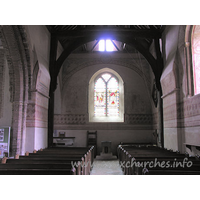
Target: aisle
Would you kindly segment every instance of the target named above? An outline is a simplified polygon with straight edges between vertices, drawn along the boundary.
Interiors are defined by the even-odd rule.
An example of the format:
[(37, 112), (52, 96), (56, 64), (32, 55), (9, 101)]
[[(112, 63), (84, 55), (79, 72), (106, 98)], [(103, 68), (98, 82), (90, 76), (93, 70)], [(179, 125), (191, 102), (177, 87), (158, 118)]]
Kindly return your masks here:
[(123, 173), (119, 165), (119, 161), (117, 160), (99, 160), (95, 159), (93, 164), (93, 168), (90, 175), (123, 175)]

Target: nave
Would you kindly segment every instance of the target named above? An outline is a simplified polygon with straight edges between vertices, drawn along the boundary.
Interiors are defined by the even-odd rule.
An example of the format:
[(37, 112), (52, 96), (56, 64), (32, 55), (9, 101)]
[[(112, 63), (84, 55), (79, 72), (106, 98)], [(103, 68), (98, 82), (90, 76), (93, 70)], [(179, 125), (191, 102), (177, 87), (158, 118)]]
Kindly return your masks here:
[(124, 175), (123, 172), (120, 167), (118, 159), (114, 160), (99, 160), (95, 159), (93, 164), (93, 168), (92, 168), (90, 176), (91, 175)]
[(54, 147), (45, 149), (41, 149), (32, 153), (26, 152), (25, 156), (17, 155), (13, 158), (4, 157), (1, 161), (0, 168), (0, 174), (3, 175), (200, 175), (200, 162), (199, 157), (189, 156), (189, 154), (184, 154), (149, 144), (130, 144), (119, 144), (117, 150), (117, 156), (112, 156), (109, 160), (109, 155), (99, 156), (95, 154), (95, 147)]

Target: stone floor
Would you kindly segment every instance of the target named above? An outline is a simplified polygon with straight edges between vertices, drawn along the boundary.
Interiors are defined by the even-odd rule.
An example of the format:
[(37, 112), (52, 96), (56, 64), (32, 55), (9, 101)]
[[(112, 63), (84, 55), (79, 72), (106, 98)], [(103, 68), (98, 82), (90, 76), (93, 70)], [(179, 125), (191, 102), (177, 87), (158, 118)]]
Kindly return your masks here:
[(101, 160), (95, 159), (93, 163), (93, 167), (90, 175), (123, 175), (123, 173), (119, 165), (119, 161), (117, 159), (113, 160)]

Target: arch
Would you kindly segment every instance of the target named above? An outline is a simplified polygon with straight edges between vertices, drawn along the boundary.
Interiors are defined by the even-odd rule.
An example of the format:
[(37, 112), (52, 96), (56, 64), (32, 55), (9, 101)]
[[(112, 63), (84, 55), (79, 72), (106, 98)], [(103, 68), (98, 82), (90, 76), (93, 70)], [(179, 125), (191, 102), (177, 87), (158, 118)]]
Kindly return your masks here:
[[(115, 71), (109, 68), (103, 68), (95, 73), (91, 78), (89, 82), (88, 95), (88, 108), (89, 118), (89, 122), (124, 122), (124, 83), (120, 75)], [(111, 75), (111, 77), (113, 77), (118, 81), (119, 91), (119, 112), (118, 116), (110, 116), (106, 114), (105, 116), (95, 116), (95, 111), (94, 107), (95, 107), (94, 103), (94, 99), (95, 91), (94, 93), (95, 87), (95, 83), (102, 74), (105, 74), (103, 73), (107, 73)], [(106, 105), (107, 103), (107, 98), (106, 100)]]
[(185, 34), (185, 42), (186, 58), (186, 66), (187, 78), (186, 78), (187, 80), (186, 95), (190, 97), (194, 95), (193, 78), (193, 72), (192, 65), (193, 67), (192, 56), (192, 35), (193, 27), (192, 25), (188, 25), (187, 27), (186, 25)]
[(200, 81), (198, 81), (200, 78), (200, 65), (198, 64), (200, 60), (199, 58), (200, 54), (200, 51), (198, 50), (200, 46), (200, 26), (192, 25), (187, 25), (185, 31), (185, 42), (186, 56), (186, 60), (187, 80), (187, 92), (186, 90), (187, 96), (192, 97), (190, 96), (196, 95), (200, 93)]
[(193, 26), (192, 37), (191, 35), (192, 53), (192, 58), (193, 66), (192, 64), (193, 74), (193, 83), (194, 95), (196, 95), (200, 93), (200, 27), (199, 25), (197, 26)]
[(23, 154), (25, 150), (25, 139), (27, 107), (29, 90), (31, 82), (30, 79), (31, 75), (30, 70), (31, 72), (30, 56), (27, 38), (26, 36), (25, 29), (21, 26), (0, 26), (0, 37), (2, 41), (3, 47), (5, 51), (6, 58), (8, 62), (10, 81), (10, 100), (12, 103), (13, 110), (12, 115), (11, 143), (11, 151), (12, 155), (19, 154)]
[[(116, 59), (109, 57), (105, 59), (107, 61), (103, 62), (105, 61), (101, 58), (98, 58), (86, 61), (81, 61), (77, 67), (72, 69), (72, 70), (67, 72), (65, 76), (63, 78), (63, 90), (65, 87), (65, 85), (67, 85), (69, 80), (73, 75), (74, 74), (80, 70), (81, 70), (86, 67), (95, 65), (99, 64), (103, 64), (105, 65), (109, 63), (110, 64), (117, 65), (129, 68), (133, 70), (142, 78), (144, 82), (147, 82), (147, 86), (150, 86), (151, 84), (150, 80), (143, 71), (142, 68), (144, 67), (143, 64), (143, 63), (138, 66), (136, 64), (132, 63), (129, 62), (124, 60), (122, 61), (120, 61)], [(147, 87), (148, 94), (151, 96), (151, 88), (149, 87)], [(145, 61), (146, 63), (146, 59), (144, 59)], [(140, 68), (141, 66), (141, 70)]]
[[(57, 60), (55, 64), (55, 72), (54, 76), (57, 77), (61, 68), (61, 67), (66, 59), (75, 49), (84, 44), (94, 40), (97, 39), (95, 36), (92, 36), (88, 37), (80, 38), (74, 41), (70, 42), (67, 48), (65, 49)], [(115, 38), (117, 41), (121, 41), (126, 43), (134, 47), (140, 53), (141, 53), (150, 65), (152, 70), (154, 74), (157, 79), (160, 79), (160, 77), (157, 77), (156, 68), (156, 60), (150, 52), (138, 41), (134, 39), (129, 39), (121, 37), (117, 37)], [(56, 88), (55, 87), (54, 85), (54, 91)]]

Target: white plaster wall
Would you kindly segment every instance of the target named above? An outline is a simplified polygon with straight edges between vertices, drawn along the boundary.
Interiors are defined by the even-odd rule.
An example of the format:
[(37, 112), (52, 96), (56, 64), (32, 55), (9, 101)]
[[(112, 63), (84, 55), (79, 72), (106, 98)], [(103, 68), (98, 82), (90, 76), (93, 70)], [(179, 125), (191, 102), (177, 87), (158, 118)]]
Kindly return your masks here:
[(165, 128), (164, 131), (164, 147), (168, 149), (174, 149), (172, 150), (176, 151), (178, 150), (178, 146), (177, 133), (177, 128)]
[[(112, 150), (113, 154), (116, 154), (117, 152), (117, 146), (118, 146), (120, 142), (126, 142), (145, 143), (149, 143), (153, 142), (152, 133), (154, 131), (150, 130), (97, 130), (97, 154), (100, 154), (101, 150), (101, 142), (104, 141), (111, 141), (112, 143)], [(79, 146), (83, 147), (87, 145), (87, 131), (85, 130), (57, 130), (60, 131), (64, 131), (66, 137), (75, 137), (74, 145), (72, 146)]]
[(26, 137), (25, 148), (25, 152), (27, 151), (31, 153), (32, 153), (34, 149), (34, 145), (35, 141), (34, 143), (35, 139), (35, 128), (29, 127), (27, 127), (26, 130)]
[(197, 125), (197, 127), (188, 127), (184, 129), (185, 135), (185, 142), (191, 144), (195, 144), (193, 145), (197, 144), (195, 145), (200, 145), (200, 129)]
[(25, 151), (27, 151), (31, 153), (35, 150), (38, 150), (42, 148), (47, 148), (48, 137), (47, 133), (47, 129), (45, 128), (35, 128), (29, 127), (27, 128), (26, 137), (26, 144)]
[(45, 26), (33, 25), (27, 25), (29, 26), (25, 26), (29, 35), (30, 40), (31, 44), (30, 44), (33, 51), (33, 48), (36, 52), (36, 53), (40, 67), (45, 67), (49, 72), (49, 62), (50, 44), (50, 34), (46, 27)]
[(78, 147), (86, 147), (87, 139), (87, 131), (85, 130), (60, 130), (65, 132), (65, 137), (75, 137), (75, 138), (73, 146)]
[(173, 68), (174, 61), (176, 54), (178, 43), (179, 26), (172, 25), (174, 26), (167, 26), (163, 34), (162, 41), (163, 41), (162, 45), (163, 49), (163, 51), (164, 57), (163, 55), (164, 63), (164, 68), (163, 72), (162, 77), (165, 77)]
[(6, 59), (5, 60), (5, 65), (4, 63), (5, 69), (4, 67), (5, 72), (4, 70), (5, 75), (4, 80), (4, 89), (3, 102), (2, 106), (3, 112), (3, 116), (4, 117), (0, 118), (0, 126), (11, 126), (12, 120), (12, 103), (10, 102), (10, 98), (9, 83), (10, 79), (9, 75), (8, 66)]
[(84, 114), (88, 112), (88, 85), (91, 78), (94, 74), (96, 72), (102, 68), (110, 68), (116, 71), (122, 78), (124, 82), (124, 90), (125, 96), (124, 100), (125, 112), (129, 114), (141, 114), (146, 113), (151, 114), (151, 99), (149, 99), (148, 92), (145, 84), (143, 80), (135, 71), (128, 68), (117, 65), (111, 64), (99, 64), (87, 67), (86, 67), (79, 71), (74, 74), (65, 85), (62, 91), (63, 96), (62, 105), (62, 114)]
[[(55, 110), (55, 114), (88, 114), (88, 98), (90, 98), (88, 95), (88, 90), (89, 82), (95, 73), (103, 68), (109, 68), (117, 72), (121, 77), (124, 82), (124, 99), (125, 113), (130, 114), (152, 114), (151, 103), (152, 99), (150, 99), (146, 84), (141, 76), (131, 68), (115, 64), (93, 64), (95, 65), (86, 66), (72, 74), (72, 76), (68, 78), (62, 89), (58, 84), (57, 90), (61, 90), (55, 92)], [(70, 127), (70, 123), (65, 129), (55, 127), (56, 130), (61, 131), (65, 131), (67, 137), (76, 137), (75, 141), (74, 146), (85, 146), (87, 141), (87, 130), (93, 129), (97, 130), (98, 138), (98, 155), (101, 150), (101, 141), (111, 140), (113, 144), (112, 149), (114, 154), (116, 154), (117, 146), (120, 142), (153, 142), (153, 140), (151, 127), (143, 129), (143, 125), (141, 123), (139, 130), (134, 125), (131, 129), (129, 124), (126, 131), (126, 124), (122, 123), (124, 127), (119, 130), (117, 128), (119, 124), (112, 123), (100, 123), (86, 122), (86, 124), (81, 126), (81, 128), (76, 128), (79, 130), (72, 130), (74, 127)], [(101, 126), (102, 125), (106, 126), (107, 124), (109, 125), (107, 129), (102, 130), (98, 130), (97, 126)], [(62, 106), (60, 111), (60, 105), (56, 105), (60, 103), (60, 93), (62, 96)], [(79, 125), (75, 126), (78, 127)]]
[(48, 143), (47, 145), (48, 138), (47, 129), (48, 128), (35, 128), (35, 138), (34, 142), (35, 140), (34, 148), (37, 150), (41, 148), (47, 148)]
[(120, 142), (132, 142), (139, 143), (152, 142), (152, 131), (146, 130), (107, 130), (101, 130), (97, 131), (97, 153), (100, 154), (101, 150), (101, 142), (104, 141), (111, 141), (112, 143), (112, 150), (113, 154), (116, 154), (117, 152), (117, 146), (118, 146)]
[[(35, 111), (36, 118), (32, 120), (29, 124), (30, 125), (26, 130), (26, 151), (32, 152), (33, 150), (37, 150), (41, 148), (46, 148), (48, 139), (47, 136), (48, 135), (47, 130), (47, 123), (48, 115), (45, 109), (48, 109), (48, 100), (47, 98), (49, 94), (50, 77), (49, 70), (50, 43), (50, 34), (45, 26), (37, 25), (29, 25), (25, 26), (30, 43), (30, 51), (32, 51), (32, 56), (36, 60), (32, 61), (34, 62), (38, 61), (39, 69), (37, 81), (36, 89), (46, 97), (39, 95), (32, 95), (31, 103), (35, 103), (37, 109)], [(59, 43), (57, 55), (60, 55), (63, 50)], [(35, 125), (37, 127), (31, 127)], [(35, 65), (35, 63), (32, 64)]]
[[(178, 125), (165, 118), (169, 117), (165, 111), (169, 105), (174, 105), (176, 109), (176, 106), (177, 100), (174, 93), (168, 94), (169, 92), (173, 91), (176, 87), (176, 83), (174, 73), (174, 64), (178, 45), (179, 27), (180, 26), (167, 26), (163, 34), (162, 41), (164, 42), (162, 43), (163, 51), (164, 69), (161, 78), (161, 84), (164, 98), (163, 99), (163, 109), (164, 129), (164, 147), (175, 150), (178, 150), (178, 133), (177, 128), (175, 127)], [(175, 109), (173, 114), (176, 118), (177, 114)], [(166, 98), (165, 95), (169, 95)]]

